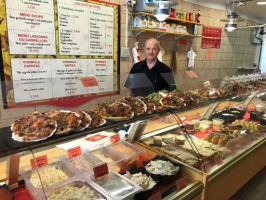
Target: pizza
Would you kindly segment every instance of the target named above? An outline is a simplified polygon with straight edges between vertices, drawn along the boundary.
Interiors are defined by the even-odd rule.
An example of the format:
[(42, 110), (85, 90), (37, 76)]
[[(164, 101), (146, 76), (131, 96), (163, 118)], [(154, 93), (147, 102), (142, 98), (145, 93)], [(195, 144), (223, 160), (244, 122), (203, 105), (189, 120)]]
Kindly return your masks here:
[(184, 107), (185, 106), (196, 104), (199, 104), (201, 101), (200, 97), (197, 96), (189, 92), (185, 92), (173, 91), (171, 94), (176, 97), (181, 99), (184, 103)]
[(104, 119), (111, 120), (126, 120), (130, 119), (134, 116), (134, 112), (132, 110), (130, 106), (124, 103), (119, 102), (115, 102), (115, 103), (110, 104), (103, 107), (101, 111), (101, 114)]
[(156, 106), (154, 102), (150, 99), (146, 97), (138, 96), (140, 97), (136, 97), (138, 98), (144, 102), (146, 106), (146, 113), (150, 114), (155, 112), (156, 110)]
[(130, 106), (132, 109), (134, 113), (134, 115), (139, 115), (143, 114), (147, 111), (147, 107), (145, 103), (139, 98), (138, 97), (134, 97), (128, 96), (129, 97), (124, 97), (118, 101), (124, 103)]
[(174, 95), (170, 93), (160, 99), (160, 104), (165, 107), (168, 108), (182, 108), (184, 105), (184, 99), (181, 98), (176, 95)]
[(76, 130), (78, 131), (82, 131), (89, 127), (92, 121), (91, 116), (89, 114), (84, 111), (76, 111), (75, 114), (76, 112), (79, 116), (80, 122), (79, 126)]
[(55, 132), (55, 136), (56, 135), (66, 134), (79, 128), (80, 123), (81, 123), (80, 117), (81, 116), (76, 113), (71, 111), (59, 110), (54, 110), (56, 111), (51, 111), (47, 113), (52, 119), (56, 120), (57, 124), (57, 131)]
[(93, 129), (103, 125), (106, 123), (106, 120), (104, 119), (103, 118), (101, 115), (100, 111), (97, 109), (93, 109), (84, 111), (86, 113), (91, 117), (91, 122), (89, 127)]
[(11, 126), (12, 136), (13, 139), (17, 141), (24, 142), (36, 141), (43, 140), (53, 135), (57, 129), (57, 122), (46, 114), (38, 112), (34, 112), (13, 122)]

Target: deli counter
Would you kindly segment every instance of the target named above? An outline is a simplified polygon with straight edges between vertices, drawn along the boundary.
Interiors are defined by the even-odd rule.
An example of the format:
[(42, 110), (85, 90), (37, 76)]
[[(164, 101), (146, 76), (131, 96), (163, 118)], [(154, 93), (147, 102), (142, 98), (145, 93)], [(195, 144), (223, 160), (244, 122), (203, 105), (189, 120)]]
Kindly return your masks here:
[[(30, 199), (55, 199), (69, 191), (73, 195), (86, 193), (86, 198), (105, 199), (226, 199), (230, 197), (259, 171), (265, 166), (266, 162), (263, 158), (266, 152), (265, 141), (266, 124), (265, 109), (265, 97), (266, 93), (263, 88), (264, 82), (263, 78), (254, 76), (243, 84), (228, 80), (224, 87), (215, 87), (209, 82), (204, 82), (202, 88), (183, 92), (177, 91), (155, 93), (147, 97), (123, 97), (109, 104), (99, 105), (97, 109), (77, 111), (56, 110), (45, 113), (35, 112), (17, 120), (9, 127), (1, 128), (0, 153), (1, 157), (0, 174), (0, 180), (8, 186), (6, 190), (11, 192), (16, 200), (23, 193)], [(36, 130), (42, 133), (36, 135)], [(35, 125), (29, 128), (28, 124)], [(42, 127), (36, 128), (36, 124)]]

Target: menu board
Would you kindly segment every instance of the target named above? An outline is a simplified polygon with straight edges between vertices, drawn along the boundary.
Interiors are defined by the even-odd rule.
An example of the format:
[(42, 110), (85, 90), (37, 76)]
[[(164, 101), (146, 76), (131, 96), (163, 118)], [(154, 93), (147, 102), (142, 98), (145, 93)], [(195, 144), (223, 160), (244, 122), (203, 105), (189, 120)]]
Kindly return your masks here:
[(56, 100), (60, 101), (70, 97), (85, 98), (89, 95), (114, 94), (118, 92), (119, 86), (119, 61), (118, 48), (119, 40), (118, 36), (119, 30), (119, 5), (109, 3), (94, 1), (52, 0), (0, 0), (0, 20), (0, 31), (2, 52), (1, 73), (5, 82), (6, 88), (2, 88), (5, 105), (12, 107), (18, 104), (23, 104), (43, 102), (47, 102)]
[(114, 26), (113, 21), (114, 14), (112, 8), (100, 5), (75, 1), (58, 0), (58, 7), (59, 41), (59, 51), (61, 55), (92, 55), (113, 56), (113, 30)]

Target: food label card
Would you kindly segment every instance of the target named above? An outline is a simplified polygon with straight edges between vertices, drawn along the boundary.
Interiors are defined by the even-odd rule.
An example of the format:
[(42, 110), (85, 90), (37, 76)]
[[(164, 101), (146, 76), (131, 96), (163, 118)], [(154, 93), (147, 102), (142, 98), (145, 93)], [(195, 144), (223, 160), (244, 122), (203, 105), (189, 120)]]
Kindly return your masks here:
[(70, 158), (76, 157), (80, 155), (81, 155), (81, 150), (80, 146), (76, 146), (78, 147), (74, 147), (67, 150), (68, 156)]
[(43, 166), (48, 165), (48, 160), (47, 155), (41, 155), (43, 156), (39, 156), (32, 159), (30, 161), (32, 169), (36, 169), (34, 168), (39, 167)]
[(117, 132), (115, 135), (111, 136), (110, 137), (110, 141), (111, 143), (115, 143), (120, 141), (120, 136)]
[(109, 171), (107, 163), (103, 163), (103, 164), (98, 165), (93, 168), (94, 175), (95, 179), (99, 178), (108, 174), (109, 174)]
[(101, 140), (107, 137), (107, 136), (99, 134), (94, 135), (86, 138), (84, 139), (88, 141), (95, 142)]

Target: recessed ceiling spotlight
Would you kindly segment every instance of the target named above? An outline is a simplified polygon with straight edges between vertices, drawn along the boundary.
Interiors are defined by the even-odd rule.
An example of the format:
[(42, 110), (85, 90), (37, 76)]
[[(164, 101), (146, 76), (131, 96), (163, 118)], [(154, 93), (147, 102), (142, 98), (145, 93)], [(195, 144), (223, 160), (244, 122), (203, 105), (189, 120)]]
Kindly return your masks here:
[(261, 1), (259, 2), (255, 3), (258, 5), (266, 5), (266, 1)]

